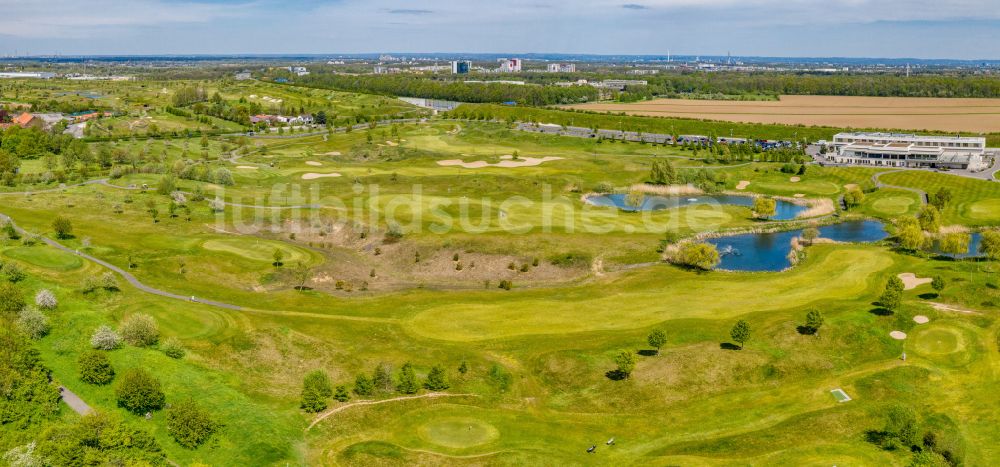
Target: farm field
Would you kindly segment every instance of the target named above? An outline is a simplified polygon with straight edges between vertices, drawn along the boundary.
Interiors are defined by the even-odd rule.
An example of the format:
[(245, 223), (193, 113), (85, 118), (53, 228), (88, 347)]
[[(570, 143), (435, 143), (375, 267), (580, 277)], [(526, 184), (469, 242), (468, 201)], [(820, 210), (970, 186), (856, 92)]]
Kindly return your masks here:
[(629, 103), (592, 103), (573, 105), (568, 108), (606, 112), (624, 112), (631, 115), (677, 117), (750, 123), (773, 124), (811, 125), (845, 128), (874, 128), (960, 132), (968, 135), (1000, 132), (1000, 99), (901, 98), (887, 97), (827, 96), (794, 96), (784, 95), (777, 101), (721, 101), (666, 99)]
[[(115, 151), (111, 168), (82, 164), (66, 168), (56, 157), (25, 159), (17, 182), (0, 190), (0, 212), (28, 232), (16, 239), (0, 229), (0, 263), (0, 281), (32, 304), (40, 290), (51, 291), (59, 305), (44, 310), (50, 329), (31, 343), (54, 380), (97, 409), (151, 435), (163, 452), (150, 464), (203, 465), (910, 465), (916, 455), (883, 434), (890, 409), (912, 412), (915, 434), (963, 465), (984, 465), (1000, 456), (1000, 412), (994, 400), (1000, 367), (1000, 263), (985, 258), (961, 260), (901, 248), (893, 237), (872, 243), (796, 242), (794, 267), (774, 272), (704, 270), (667, 263), (677, 249), (701, 236), (794, 229), (830, 223), (878, 219), (895, 236), (897, 220), (917, 214), (924, 203), (913, 191), (873, 186), (878, 169), (817, 166), (798, 154), (715, 154), (703, 149), (563, 137), (515, 131), (506, 123), (438, 118), (340, 133), (281, 137), (132, 137), (86, 144), (91, 152)], [(880, 182), (931, 192), (948, 186), (954, 195), (942, 211), (942, 225), (984, 230), (1000, 227), (995, 183), (943, 174), (899, 171), (881, 176)], [(768, 219), (745, 205), (708, 203), (637, 212), (590, 205), (588, 194), (650, 196), (673, 190), (687, 201), (724, 194), (763, 197), (827, 208), (788, 222)], [(260, 84), (213, 83), (227, 103), (264, 95), (310, 108), (337, 105), (347, 118), (408, 111), (387, 98)], [(94, 331), (104, 324), (118, 330), (140, 313), (158, 323), (159, 342), (101, 350), (116, 371), (111, 385), (88, 384), (81, 377), (80, 357), (92, 351)], [(128, 369), (143, 368), (160, 381), (168, 406), (145, 415), (121, 408), (115, 387)], [(86, 421), (61, 404), (55, 414), (40, 413), (20, 431), (0, 424), (0, 454), (38, 439), (47, 447), (53, 425)], [(180, 445), (169, 422), (174, 406), (193, 400), (220, 424), (207, 440), (191, 448)], [(333, 386), (318, 411), (305, 404), (304, 381), (314, 370), (325, 374)], [(907, 272), (920, 282), (901, 291), (897, 305), (882, 302), (887, 285)], [(619, 117), (524, 108), (532, 116), (555, 115), (609, 124)], [(856, 186), (867, 192), (861, 205), (842, 210), (839, 200)], [(666, 165), (675, 177), (671, 185), (646, 183)], [(625, 378), (615, 360), (623, 351), (636, 360)], [(730, 333), (740, 319), (751, 328), (745, 343)], [(814, 330), (805, 324), (809, 311), (820, 311), (824, 321)], [(56, 218), (66, 218), (73, 230), (58, 239)], [(168, 355), (168, 342), (182, 344), (181, 357)], [(659, 346), (647, 342), (654, 330), (664, 333)], [(447, 385), (432, 384), (431, 375), (444, 375)], [(841, 402), (831, 392), (837, 388), (850, 397)], [(388, 375), (369, 391), (361, 385)], [(35, 234), (65, 246), (56, 249)], [(410, 370), (417, 387), (405, 385)]]

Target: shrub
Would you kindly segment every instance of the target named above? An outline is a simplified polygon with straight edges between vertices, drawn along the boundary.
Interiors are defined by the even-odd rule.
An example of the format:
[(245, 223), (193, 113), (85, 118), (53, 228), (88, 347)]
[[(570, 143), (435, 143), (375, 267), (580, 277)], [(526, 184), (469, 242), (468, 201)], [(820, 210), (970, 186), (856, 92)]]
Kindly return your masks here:
[(689, 242), (680, 246), (678, 250), (671, 258), (672, 262), (685, 266), (705, 270), (709, 270), (716, 266), (720, 260), (720, 256), (715, 246), (708, 243)]
[(116, 291), (120, 290), (115, 274), (111, 272), (106, 272), (101, 276), (100, 281), (100, 287), (108, 291)]
[(99, 350), (113, 350), (119, 347), (121, 341), (120, 337), (110, 326), (103, 325), (96, 329), (90, 340), (91, 348)]
[(588, 253), (578, 252), (569, 252), (550, 257), (549, 262), (558, 267), (567, 268), (590, 265), (591, 261), (591, 257)]
[(23, 308), (19, 313), (16, 323), (19, 330), (31, 339), (39, 339), (45, 336), (49, 331), (49, 322), (47, 317), (36, 308), (28, 306)]
[(9, 283), (0, 283), (0, 313), (13, 315), (25, 307), (25, 302), (20, 288), (13, 284)]
[(315, 413), (326, 409), (327, 405), (327, 399), (333, 394), (329, 378), (322, 370), (316, 370), (306, 375), (304, 380), (301, 398), (301, 408), (307, 412)]
[(81, 291), (85, 294), (91, 293), (100, 288), (100, 284), (99, 280), (93, 277), (89, 276), (82, 281), (81, 287)]
[(58, 306), (58, 302), (54, 294), (49, 289), (43, 289), (36, 293), (35, 298), (35, 303), (40, 309), (47, 310), (53, 310)]
[(188, 399), (173, 406), (167, 411), (166, 420), (168, 433), (182, 446), (189, 449), (195, 449), (210, 439), (221, 426), (221, 425), (213, 420), (209, 411), (202, 408), (192, 400)]
[(399, 376), (399, 382), (396, 389), (401, 393), (406, 394), (416, 394), (419, 390), (419, 386), (416, 380), (414, 369), (410, 363), (405, 363), (401, 368)]
[(20, 282), (26, 278), (26, 275), (20, 267), (16, 263), (12, 262), (8, 262), (2, 266), (2, 272), (6, 277), (9, 282), (14, 283)]
[(161, 349), (166, 356), (176, 359), (182, 359), (186, 353), (186, 349), (179, 339), (172, 337), (167, 339), (161, 344)]
[(62, 216), (58, 216), (53, 220), (52, 227), (55, 232), (58, 239), (65, 239), (72, 238), (73, 234), (73, 228), (71, 222), (66, 218)]
[(339, 385), (336, 389), (334, 395), (334, 399), (340, 402), (346, 402), (350, 399), (350, 395), (348, 391), (347, 386), (343, 385)]
[(165, 398), (159, 382), (144, 370), (135, 368), (127, 371), (120, 377), (115, 389), (118, 405), (136, 414), (141, 414), (160, 409), (164, 406)]
[(424, 387), (429, 390), (435, 391), (448, 389), (450, 386), (443, 368), (436, 365), (430, 371), (424, 384)]
[(370, 396), (374, 394), (375, 387), (372, 382), (367, 376), (363, 374), (359, 374), (356, 378), (355, 384), (353, 390), (357, 395), (362, 396)]
[(80, 380), (88, 384), (103, 385), (109, 384), (113, 380), (115, 373), (110, 361), (105, 353), (97, 351), (89, 351), (81, 356), (78, 361), (79, 372)]
[(159, 333), (158, 326), (154, 318), (148, 315), (142, 314), (135, 314), (126, 318), (121, 325), (120, 330), (123, 340), (131, 345), (138, 347), (144, 347), (153, 345), (157, 343), (159, 338)]

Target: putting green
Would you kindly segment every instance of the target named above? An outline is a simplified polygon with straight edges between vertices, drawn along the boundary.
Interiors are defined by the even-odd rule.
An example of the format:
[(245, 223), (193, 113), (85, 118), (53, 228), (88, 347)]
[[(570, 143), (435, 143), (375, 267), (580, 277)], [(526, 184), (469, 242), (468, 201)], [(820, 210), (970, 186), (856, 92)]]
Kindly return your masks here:
[(913, 199), (903, 196), (890, 196), (875, 200), (871, 206), (872, 209), (882, 214), (893, 216), (894, 215), (902, 215), (908, 212), (915, 202)]
[(1000, 220), (1000, 199), (985, 199), (972, 203), (968, 208), (968, 217), (979, 220)]
[(17, 247), (4, 252), (5, 256), (25, 262), (43, 268), (55, 270), (66, 271), (78, 268), (83, 265), (82, 260), (78, 257), (72, 254), (54, 248), (44, 247)]
[(225, 239), (216, 239), (205, 241), (201, 246), (206, 250), (229, 253), (254, 261), (265, 261), (269, 263), (273, 261), (273, 256), (276, 249), (281, 250), (284, 256), (282, 261), (286, 264), (309, 260), (310, 256), (308, 252), (276, 241), (263, 240), (254, 238), (229, 238)]
[(768, 274), (717, 273), (701, 276), (665, 266), (646, 269), (614, 282), (561, 291), (543, 290), (521, 291), (505, 295), (490, 294), (479, 300), (433, 307), (414, 316), (406, 325), (412, 332), (425, 337), (454, 341), (470, 341), (504, 338), (523, 335), (558, 334), (604, 330), (634, 329), (673, 319), (695, 318), (708, 319), (727, 319), (747, 313), (792, 308), (823, 300), (853, 298), (866, 291), (874, 274), (890, 266), (893, 262), (888, 253), (872, 248), (832, 247), (818, 260), (784, 273)]
[(916, 351), (922, 354), (935, 355), (944, 355), (956, 353), (965, 349), (965, 342), (961, 330), (950, 327), (940, 326), (934, 326), (928, 328), (920, 329), (915, 332), (913, 338), (913, 346)]
[(492, 425), (474, 418), (445, 418), (428, 422), (419, 427), (418, 432), (420, 437), (424, 440), (437, 445), (455, 449), (467, 448), (477, 446), (491, 442), (499, 438), (500, 432)]

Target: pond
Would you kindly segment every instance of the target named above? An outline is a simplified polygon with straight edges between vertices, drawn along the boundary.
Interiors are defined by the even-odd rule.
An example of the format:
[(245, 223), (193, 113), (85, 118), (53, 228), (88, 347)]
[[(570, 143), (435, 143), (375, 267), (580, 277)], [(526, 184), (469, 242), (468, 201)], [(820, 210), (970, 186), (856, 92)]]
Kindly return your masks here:
[[(782, 232), (746, 234), (708, 239), (707, 242), (716, 246), (720, 253), (721, 261), (717, 268), (736, 271), (781, 271), (791, 266), (788, 256), (791, 251), (791, 240), (802, 235), (802, 229)], [(882, 223), (874, 221), (853, 221), (819, 227), (820, 237), (842, 242), (872, 242), (882, 240), (888, 236)]]
[[(628, 194), (607, 194), (588, 197), (587, 202), (597, 206), (614, 207), (626, 211), (634, 212), (639, 211), (653, 211), (678, 208), (695, 205), (732, 205), (752, 208), (754, 198), (749, 196), (727, 195), (658, 196), (652, 195), (644, 196), (641, 205), (637, 206), (630, 205), (627, 201)], [(774, 220), (791, 220), (808, 209), (808, 207), (781, 200), (776, 200), (776, 214), (769, 219)]]
[[(965, 254), (955, 255), (955, 258), (961, 259), (962, 258), (971, 258), (981, 256), (979, 249), (981, 243), (982, 237), (981, 233), (970, 233), (970, 242), (968, 251)], [(953, 256), (940, 251), (939, 244), (936, 240), (931, 251), (937, 254), (948, 256)]]

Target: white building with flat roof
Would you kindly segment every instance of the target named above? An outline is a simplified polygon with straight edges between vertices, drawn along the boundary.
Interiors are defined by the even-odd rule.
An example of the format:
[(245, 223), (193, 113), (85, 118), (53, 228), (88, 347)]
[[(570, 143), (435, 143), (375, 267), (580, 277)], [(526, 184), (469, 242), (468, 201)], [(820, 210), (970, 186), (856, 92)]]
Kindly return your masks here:
[(986, 168), (986, 139), (981, 137), (937, 136), (923, 136), (911, 134), (876, 133), (841, 133), (834, 136), (833, 143), (835, 151), (826, 157), (829, 161), (839, 164), (885, 167), (935, 168), (979, 170)]
[(571, 63), (567, 64), (557, 63), (552, 63), (547, 65), (547, 71), (551, 73), (572, 73), (576, 71), (576, 65)]

